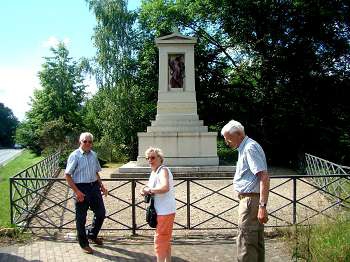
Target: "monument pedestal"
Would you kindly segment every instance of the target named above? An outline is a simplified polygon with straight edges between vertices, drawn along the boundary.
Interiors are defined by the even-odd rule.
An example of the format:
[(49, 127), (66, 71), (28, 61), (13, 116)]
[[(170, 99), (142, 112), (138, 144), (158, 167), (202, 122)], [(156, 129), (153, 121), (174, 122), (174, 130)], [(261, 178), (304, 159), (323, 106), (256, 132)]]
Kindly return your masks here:
[(142, 166), (149, 166), (144, 155), (145, 150), (151, 145), (155, 145), (157, 147), (163, 149), (165, 156), (165, 164), (169, 166), (205, 166), (218, 165), (218, 160), (216, 148), (216, 140), (217, 134), (214, 132), (177, 132), (170, 131), (166, 132), (154, 132), (140, 133), (138, 134), (139, 140), (139, 155), (137, 159), (137, 165)]

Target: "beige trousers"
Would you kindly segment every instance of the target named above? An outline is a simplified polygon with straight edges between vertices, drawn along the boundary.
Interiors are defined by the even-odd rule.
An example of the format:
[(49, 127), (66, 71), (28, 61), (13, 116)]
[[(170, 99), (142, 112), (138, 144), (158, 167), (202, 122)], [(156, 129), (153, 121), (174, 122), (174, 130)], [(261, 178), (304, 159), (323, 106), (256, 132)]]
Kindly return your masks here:
[(259, 222), (257, 218), (259, 201), (259, 197), (241, 197), (239, 205), (238, 231), (237, 242), (237, 260), (240, 262), (263, 262), (265, 261), (264, 232), (264, 226)]

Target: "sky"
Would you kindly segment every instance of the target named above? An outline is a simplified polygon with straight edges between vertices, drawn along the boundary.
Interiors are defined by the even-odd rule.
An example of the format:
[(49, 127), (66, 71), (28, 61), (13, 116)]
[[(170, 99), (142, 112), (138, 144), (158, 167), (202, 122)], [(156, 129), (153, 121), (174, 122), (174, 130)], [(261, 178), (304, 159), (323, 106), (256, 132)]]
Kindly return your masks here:
[[(93, 34), (93, 29), (96, 24), (94, 14), (90, 12), (85, 0), (0, 0), (0, 26), (1, 30), (0, 51), (0, 103), (11, 109), (18, 120), (22, 121), (25, 116), (25, 112), (30, 109), (30, 98), (33, 94), (34, 89), (40, 89), (40, 83), (37, 75), (45, 61), (43, 57), (53, 55), (50, 51), (50, 47), (56, 47), (59, 41), (63, 41), (66, 45), (72, 58), (76, 60), (82, 57), (92, 58), (96, 51), (93, 45), (91, 38)], [(94, 79), (86, 79), (87, 91), (92, 95), (96, 90), (96, 85)], [(136, 9), (140, 4), (140, 0), (129, 0), (128, 9)]]

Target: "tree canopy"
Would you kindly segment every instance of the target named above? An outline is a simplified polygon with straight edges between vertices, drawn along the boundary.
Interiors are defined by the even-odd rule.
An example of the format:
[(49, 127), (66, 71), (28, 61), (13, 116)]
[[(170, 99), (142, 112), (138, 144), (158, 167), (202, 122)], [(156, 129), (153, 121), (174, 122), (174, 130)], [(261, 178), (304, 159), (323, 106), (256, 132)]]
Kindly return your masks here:
[(18, 120), (17, 119), (14, 115), (12, 111), (12, 110), (7, 107), (2, 103), (0, 103), (0, 124), (1, 122), (0, 129), (0, 147), (10, 147), (14, 145), (14, 141), (15, 131), (18, 124)]
[(84, 129), (82, 115), (82, 111), (85, 94), (82, 74), (84, 69), (79, 63), (72, 60), (69, 56), (69, 52), (62, 42), (57, 47), (51, 49), (54, 56), (45, 58), (45, 62), (42, 66), (42, 70), (38, 73), (42, 89), (35, 90), (34, 95), (31, 99), (31, 109), (26, 114), (26, 120), (22, 122), (17, 130), (16, 137), (18, 142), (22, 144), (30, 147), (39, 153), (43, 150), (52, 148), (56, 149), (65, 144), (69, 140), (76, 138), (78, 132)]
[[(128, 147), (129, 157), (134, 157), (136, 150), (136, 131), (143, 131), (155, 114), (154, 110), (158, 72), (157, 63), (157, 51), (154, 44), (154, 38), (171, 33), (175, 25), (182, 33), (199, 38), (195, 52), (197, 98), (199, 115), (212, 130), (220, 130), (224, 123), (233, 118), (242, 122), (246, 127), (247, 133), (263, 144), (269, 158), (272, 162), (285, 164), (296, 160), (299, 154), (309, 152), (341, 162), (349, 162), (349, 106), (345, 99), (349, 96), (349, 6), (346, 1), (285, 1), (221, 0), (217, 1), (187, 0), (168, 1), (154, 0), (143, 1), (139, 10), (127, 11), (127, 1), (120, 0), (110, 1), (91, 0), (87, 1), (98, 22), (95, 32), (94, 41), (97, 48), (96, 64), (97, 72), (103, 72), (102, 77), (98, 77), (101, 91), (93, 99), (88, 110), (95, 127), (106, 135), (114, 137), (115, 144)], [(93, 103), (99, 99), (106, 101), (105, 116), (93, 116)], [(96, 102), (95, 111), (101, 113)], [(113, 125), (103, 125), (103, 120)]]
[[(93, 41), (97, 51), (96, 56), (89, 61), (89, 69), (96, 77), (98, 89), (96, 94), (84, 104), (81, 67), (68, 58), (68, 51), (63, 47), (53, 51), (55, 56), (47, 59), (40, 74), (43, 90), (36, 91), (27, 120), (21, 126), (18, 137), (27, 137), (26, 142), (41, 141), (39, 137), (64, 124), (69, 124), (69, 129), (55, 134), (59, 137), (66, 136), (66, 131), (84, 128), (91, 131), (97, 138), (99, 147), (111, 155), (122, 155), (134, 160), (137, 154), (137, 132), (143, 132), (155, 116), (158, 84), (158, 54), (154, 38), (170, 34), (176, 26), (181, 33), (199, 38), (195, 50), (195, 64), (197, 100), (199, 116), (211, 130), (218, 131), (227, 121), (234, 119), (243, 123), (247, 133), (262, 144), (271, 164), (293, 164), (303, 152), (308, 152), (336, 162), (350, 164), (350, 105), (347, 100), (350, 94), (349, 62), (350, 58), (350, 33), (349, 29), (350, 9), (348, 1), (314, 0), (259, 1), (251, 0), (220, 0), (216, 1), (202, 0), (144, 0), (138, 10), (129, 12), (127, 0), (86, 0), (88, 7), (95, 16), (97, 24), (94, 30)], [(219, 136), (219, 152), (222, 146)]]

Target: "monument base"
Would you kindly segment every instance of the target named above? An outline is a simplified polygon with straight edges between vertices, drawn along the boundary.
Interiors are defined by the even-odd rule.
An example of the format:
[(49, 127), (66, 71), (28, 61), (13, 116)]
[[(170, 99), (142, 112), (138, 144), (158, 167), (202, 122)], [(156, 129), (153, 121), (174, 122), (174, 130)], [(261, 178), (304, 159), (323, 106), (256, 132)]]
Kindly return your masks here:
[[(235, 166), (218, 166), (220, 165), (212, 166), (171, 166), (167, 165), (170, 169), (174, 177), (233, 177), (235, 172)], [(150, 167), (142, 166), (138, 166), (136, 161), (131, 161), (126, 164), (120, 167), (111, 174), (111, 178), (148, 178), (151, 172)]]
[(137, 166), (148, 166), (148, 163), (145, 158), (144, 153), (151, 146), (160, 148), (163, 150), (165, 157), (165, 164), (169, 166), (219, 166), (219, 159), (217, 155), (217, 147), (216, 142), (217, 136), (217, 132), (148, 132), (146, 133), (138, 133), (138, 138), (139, 142), (137, 162)]

